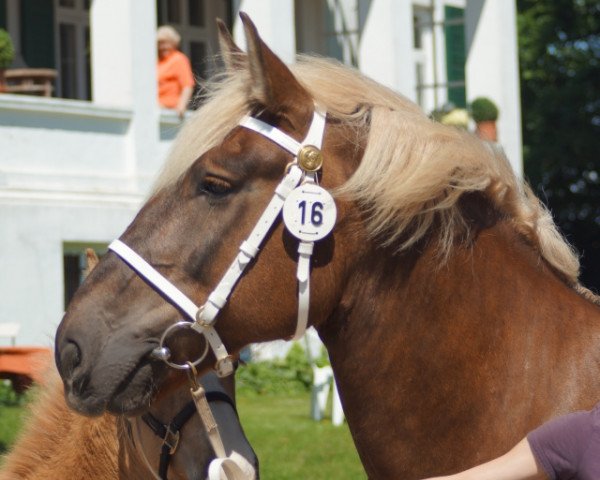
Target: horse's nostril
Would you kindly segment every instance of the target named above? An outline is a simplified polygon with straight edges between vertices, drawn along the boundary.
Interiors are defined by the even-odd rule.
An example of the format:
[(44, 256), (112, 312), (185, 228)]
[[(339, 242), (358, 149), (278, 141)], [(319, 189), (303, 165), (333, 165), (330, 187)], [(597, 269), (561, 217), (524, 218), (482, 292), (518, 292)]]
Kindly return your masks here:
[(60, 362), (59, 369), (64, 379), (71, 376), (76, 368), (80, 365), (81, 361), (81, 351), (79, 347), (76, 343), (72, 341), (68, 341), (62, 349), (60, 353)]
[(82, 397), (89, 383), (90, 376), (86, 374), (87, 375), (81, 375), (73, 379), (72, 384), (72, 393), (79, 397)]

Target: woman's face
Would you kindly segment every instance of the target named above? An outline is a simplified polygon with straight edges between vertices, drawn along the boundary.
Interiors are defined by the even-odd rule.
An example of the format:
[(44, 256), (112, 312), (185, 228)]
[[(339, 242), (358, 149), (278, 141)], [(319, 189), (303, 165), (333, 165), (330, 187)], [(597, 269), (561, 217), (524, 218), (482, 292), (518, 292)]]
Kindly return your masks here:
[(164, 39), (160, 39), (159, 41), (158, 39), (158, 52), (159, 58), (163, 58), (167, 56), (174, 50), (176, 49), (176, 47), (172, 41)]

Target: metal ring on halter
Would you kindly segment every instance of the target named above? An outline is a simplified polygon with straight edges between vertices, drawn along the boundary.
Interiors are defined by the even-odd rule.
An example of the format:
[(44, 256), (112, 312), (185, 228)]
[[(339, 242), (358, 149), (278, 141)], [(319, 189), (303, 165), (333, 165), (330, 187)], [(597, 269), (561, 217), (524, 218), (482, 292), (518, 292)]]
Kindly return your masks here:
[[(203, 352), (198, 359), (192, 362), (187, 362), (184, 364), (180, 364), (174, 363), (165, 358), (162, 359), (166, 364), (173, 368), (181, 370), (190, 370), (190, 364), (195, 367), (205, 358), (208, 353), (209, 345), (205, 338), (205, 348)], [(163, 334), (160, 340), (159, 349), (167, 348), (165, 345), (165, 341), (169, 335), (176, 329), (191, 328), (194, 322), (183, 321), (179, 321), (166, 329)]]
[(203, 327), (207, 327), (211, 325), (211, 324), (204, 321), (202, 317), (204, 310), (205, 306), (203, 305), (198, 308), (198, 309), (196, 313), (196, 323), (197, 323)]

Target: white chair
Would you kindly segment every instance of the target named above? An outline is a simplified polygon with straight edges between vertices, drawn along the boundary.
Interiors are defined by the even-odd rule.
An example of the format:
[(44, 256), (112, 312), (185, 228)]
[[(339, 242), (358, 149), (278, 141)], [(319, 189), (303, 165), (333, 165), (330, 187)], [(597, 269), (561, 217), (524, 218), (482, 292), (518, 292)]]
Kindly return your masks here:
[(333, 384), (332, 415), (332, 424), (338, 426), (342, 424), (344, 420), (344, 415), (335, 380), (333, 373), (332, 367), (328, 365), (321, 367), (316, 366), (314, 359), (319, 356), (323, 345), (314, 329), (310, 327), (305, 334), (306, 352), (313, 371), (313, 382), (311, 396), (311, 417), (316, 421), (322, 420), (325, 414), (331, 384)]
[(20, 324), (15, 322), (0, 322), (0, 338), (11, 338), (11, 346), (15, 346), (17, 336), (20, 330)]
[(318, 367), (314, 365), (312, 366), (313, 374), (313, 382), (311, 396), (311, 417), (316, 421), (322, 420), (324, 416), (327, 404), (331, 381), (333, 377), (332, 369), (330, 366)]

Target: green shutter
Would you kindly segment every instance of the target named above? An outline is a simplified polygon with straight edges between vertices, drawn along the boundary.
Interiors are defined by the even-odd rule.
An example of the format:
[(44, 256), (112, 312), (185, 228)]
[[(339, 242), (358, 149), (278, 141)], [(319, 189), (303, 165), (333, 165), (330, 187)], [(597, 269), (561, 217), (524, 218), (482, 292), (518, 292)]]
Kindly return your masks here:
[(21, 0), (21, 46), (24, 59), (28, 67), (33, 68), (54, 68), (55, 64), (54, 33), (54, 12), (53, 1), (45, 0)]
[[(464, 22), (456, 24), (452, 23), (445, 26), (446, 57), (447, 80), (450, 85), (448, 87), (448, 100), (453, 103), (458, 107), (462, 108), (466, 108), (465, 70), (466, 56)], [(446, 22), (451, 21), (464, 20), (464, 9), (455, 7), (445, 6), (445, 18)], [(460, 83), (456, 86), (454, 82)]]
[(7, 25), (7, 15), (6, 4), (6, 0), (0, 0), (0, 28), (5, 29), (6, 31)]

